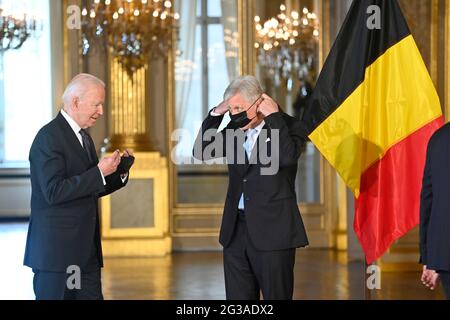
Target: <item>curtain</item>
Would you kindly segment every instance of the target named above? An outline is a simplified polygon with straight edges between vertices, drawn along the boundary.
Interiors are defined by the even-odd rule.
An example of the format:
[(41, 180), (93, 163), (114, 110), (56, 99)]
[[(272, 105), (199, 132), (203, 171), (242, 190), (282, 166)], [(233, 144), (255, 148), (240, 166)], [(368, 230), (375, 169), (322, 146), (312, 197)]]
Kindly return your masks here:
[(180, 19), (179, 23), (180, 27), (179, 32), (178, 53), (176, 60), (176, 68), (175, 72), (176, 84), (176, 101), (175, 106), (176, 128), (183, 128), (187, 112), (186, 103), (190, 93), (193, 70), (192, 66), (194, 62), (196, 33), (196, 18), (197, 0), (179, 0), (175, 2), (175, 10), (180, 13)]
[(5, 139), (4, 128), (5, 118), (4, 97), (4, 70), (3, 66), (4, 62), (3, 53), (0, 53), (0, 163), (4, 162), (5, 156)]
[(29, 17), (33, 16), (37, 17), (37, 25), (38, 31), (30, 36), (18, 50), (9, 49), (1, 55), (0, 79), (0, 160), (6, 163), (16, 163), (20, 166), (28, 163), (28, 155), (33, 139), (40, 128), (52, 118), (52, 75), (50, 13), (50, 8), (53, 2), (49, 0), (1, 0), (1, 6), (5, 13), (22, 17), (25, 12)]
[(239, 40), (237, 18), (237, 0), (221, 0), (222, 17), (221, 20), (224, 30), (224, 40), (226, 55), (226, 60), (228, 76), (230, 82), (234, 79), (239, 75)]

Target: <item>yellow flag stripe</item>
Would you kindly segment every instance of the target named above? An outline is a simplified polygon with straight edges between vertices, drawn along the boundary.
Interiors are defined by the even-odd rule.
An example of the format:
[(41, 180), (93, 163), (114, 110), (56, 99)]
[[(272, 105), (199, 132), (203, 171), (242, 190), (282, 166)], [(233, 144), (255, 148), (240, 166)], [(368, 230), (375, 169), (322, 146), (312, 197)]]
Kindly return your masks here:
[(363, 172), (382, 157), (391, 147), (431, 121), (439, 117), (442, 113), (438, 96), (419, 51), (412, 36), (408, 36), (390, 48), (371, 65), (366, 68), (364, 81), (324, 122), (313, 131), (309, 137), (324, 156), (336, 169), (347, 184), (353, 191), (356, 197), (359, 197), (360, 178)]

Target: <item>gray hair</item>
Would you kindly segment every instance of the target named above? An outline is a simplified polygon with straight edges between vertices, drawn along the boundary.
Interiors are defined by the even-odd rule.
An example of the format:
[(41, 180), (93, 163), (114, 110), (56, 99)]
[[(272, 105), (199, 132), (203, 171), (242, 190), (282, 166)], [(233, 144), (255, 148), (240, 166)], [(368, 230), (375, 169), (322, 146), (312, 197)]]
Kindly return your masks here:
[(258, 99), (263, 93), (263, 90), (258, 80), (253, 76), (249, 75), (245, 75), (237, 78), (233, 80), (227, 88), (224, 93), (224, 100), (226, 100), (239, 93), (248, 103), (252, 103)]
[(81, 97), (87, 90), (90, 85), (96, 85), (105, 88), (105, 83), (98, 78), (90, 74), (86, 73), (80, 73), (73, 78), (68, 85), (65, 90), (62, 97), (63, 102), (65, 106), (69, 105), (71, 100), (75, 97)]

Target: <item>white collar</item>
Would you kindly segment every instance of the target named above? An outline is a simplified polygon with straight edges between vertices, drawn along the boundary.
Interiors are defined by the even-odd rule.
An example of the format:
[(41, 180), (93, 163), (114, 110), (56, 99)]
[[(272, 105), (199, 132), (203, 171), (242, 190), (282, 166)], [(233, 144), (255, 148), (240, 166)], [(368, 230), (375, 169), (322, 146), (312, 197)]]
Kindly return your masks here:
[(63, 109), (61, 109), (61, 113), (62, 115), (66, 120), (72, 129), (75, 133), (76, 135), (80, 134), (81, 127), (77, 124), (75, 120), (68, 115)]
[(265, 123), (264, 119), (258, 126), (254, 128), (250, 128), (249, 132), (250, 130), (254, 130), (258, 132), (259, 133), (261, 131), (265, 124)]

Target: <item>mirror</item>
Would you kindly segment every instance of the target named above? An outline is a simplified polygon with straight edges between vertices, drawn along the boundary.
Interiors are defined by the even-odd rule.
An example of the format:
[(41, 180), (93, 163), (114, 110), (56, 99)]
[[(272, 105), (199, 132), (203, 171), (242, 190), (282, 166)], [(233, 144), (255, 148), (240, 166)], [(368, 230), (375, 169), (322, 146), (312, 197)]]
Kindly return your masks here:
[[(256, 74), (267, 93), (276, 100), (285, 112), (300, 119), (304, 113), (308, 99), (311, 94), (319, 73), (320, 27), (319, 15), (315, 8), (314, 1), (271, 1), (255, 0), (255, 17), (254, 21), (256, 60)], [(296, 182), (296, 189), (298, 202), (309, 203), (321, 203), (321, 159), (320, 154), (312, 144), (308, 143), (299, 161)]]
[(176, 128), (182, 129), (183, 134), (177, 145), (176, 153), (177, 187), (177, 204), (212, 204), (223, 205), (225, 199), (228, 182), (227, 169), (225, 165), (192, 165), (192, 144), (204, 118), (211, 109), (222, 101), (223, 94), (230, 81), (239, 75), (239, 43), (237, 19), (237, 0), (179, 0), (178, 3), (182, 28), (180, 28), (179, 42), (175, 68), (176, 97), (175, 106)]

